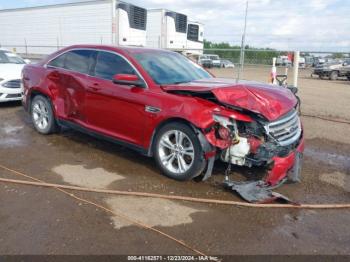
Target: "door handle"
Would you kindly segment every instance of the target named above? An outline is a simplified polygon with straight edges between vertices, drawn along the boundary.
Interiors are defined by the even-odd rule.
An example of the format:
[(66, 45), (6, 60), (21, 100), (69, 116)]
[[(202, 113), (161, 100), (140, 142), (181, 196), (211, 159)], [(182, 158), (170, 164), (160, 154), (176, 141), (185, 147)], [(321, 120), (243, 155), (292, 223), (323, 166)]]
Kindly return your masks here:
[(89, 89), (96, 92), (100, 90), (102, 88), (98, 85), (100, 84), (94, 83), (93, 85), (89, 86), (88, 85), (88, 89)]

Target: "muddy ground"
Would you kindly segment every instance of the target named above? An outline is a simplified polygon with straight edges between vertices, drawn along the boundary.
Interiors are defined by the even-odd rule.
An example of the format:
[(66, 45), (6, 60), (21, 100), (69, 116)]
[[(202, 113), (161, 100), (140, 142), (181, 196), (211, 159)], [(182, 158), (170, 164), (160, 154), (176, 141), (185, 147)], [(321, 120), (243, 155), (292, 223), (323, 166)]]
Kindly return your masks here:
[[(76, 193), (76, 195), (93, 201), (146, 223), (184, 241), (205, 253), (214, 255), (233, 254), (350, 254), (350, 210), (300, 210), (243, 208), (154, 199), (102, 195), (91, 193)], [(237, 196), (221, 188), (225, 166), (220, 164), (215, 167), (214, 175), (208, 182), (177, 182), (163, 177), (155, 166), (155, 162), (128, 149), (105, 142), (68, 130), (56, 135), (41, 136), (33, 130), (30, 120), (18, 103), (0, 104), (0, 164), (12, 168), (48, 182), (82, 186), (233, 200), (240, 200)], [(56, 190), (0, 183), (0, 254), (192, 254), (189, 250), (162, 236), (141, 228), (92, 206), (73, 199)], [(306, 203), (350, 203), (350, 125), (305, 117), (306, 148), (302, 183), (284, 186), (277, 190), (294, 200)], [(299, 82), (303, 113), (350, 120), (350, 82), (311, 79), (309, 70), (302, 70)], [(267, 82), (269, 68), (246, 67), (243, 78)], [(260, 171), (234, 167), (233, 175), (241, 179), (244, 175), (251, 176)], [(219, 76), (234, 77), (234, 72), (227, 70), (212, 70)], [(7, 171), (0, 170), (0, 177), (23, 179)]]

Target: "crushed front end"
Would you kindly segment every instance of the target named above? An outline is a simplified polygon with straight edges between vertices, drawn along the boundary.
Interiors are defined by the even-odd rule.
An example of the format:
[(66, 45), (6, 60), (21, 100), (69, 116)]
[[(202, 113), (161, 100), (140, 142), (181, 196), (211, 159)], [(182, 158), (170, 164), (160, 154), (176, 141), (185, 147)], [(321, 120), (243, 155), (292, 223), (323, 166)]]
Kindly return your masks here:
[[(262, 181), (249, 181), (252, 183), (233, 183), (230, 181), (226, 181), (227, 184), (238, 192), (241, 196), (245, 194), (245, 190), (256, 190), (256, 186), (267, 190), (264, 194), (270, 195), (270, 189), (279, 185), (288, 180), (292, 182), (296, 182), (300, 181), (300, 177), (304, 144), (302, 125), (296, 108), (294, 108), (286, 114), (273, 121), (269, 121), (261, 115), (251, 113), (249, 119), (239, 120), (229, 114), (229, 110), (219, 110), (213, 114), (215, 124), (207, 131), (205, 136), (210, 143), (217, 148), (217, 156), (223, 161), (234, 165), (251, 167), (256, 166), (266, 168), (266, 174)], [(254, 196), (248, 198), (242, 197), (251, 202), (259, 202), (259, 196)], [(267, 200), (262, 197), (263, 203)], [(261, 194), (261, 190), (257, 193)], [(273, 198), (277, 196), (270, 196)]]

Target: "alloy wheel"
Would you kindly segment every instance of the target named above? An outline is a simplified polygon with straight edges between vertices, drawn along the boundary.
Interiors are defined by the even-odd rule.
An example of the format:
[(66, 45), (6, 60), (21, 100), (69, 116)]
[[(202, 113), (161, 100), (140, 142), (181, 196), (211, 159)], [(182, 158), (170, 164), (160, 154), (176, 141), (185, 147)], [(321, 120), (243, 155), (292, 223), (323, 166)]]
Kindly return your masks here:
[(173, 173), (178, 174), (182, 174), (189, 170), (193, 164), (195, 155), (194, 147), (192, 142), (188, 136), (184, 132), (177, 130), (170, 130), (163, 134), (160, 140), (159, 145), (159, 156), (163, 166), (168, 170)]
[(47, 107), (43, 101), (39, 100), (33, 104), (32, 112), (34, 123), (36, 126), (38, 128), (42, 130), (46, 129), (49, 124), (49, 111)]

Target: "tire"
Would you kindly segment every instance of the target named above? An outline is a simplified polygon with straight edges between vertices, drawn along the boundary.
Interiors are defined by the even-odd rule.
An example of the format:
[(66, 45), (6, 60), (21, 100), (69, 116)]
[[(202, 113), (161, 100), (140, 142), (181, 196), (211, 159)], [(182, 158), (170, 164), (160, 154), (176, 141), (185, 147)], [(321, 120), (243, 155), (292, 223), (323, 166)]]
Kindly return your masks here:
[[(206, 166), (206, 162), (201, 145), (195, 133), (192, 128), (185, 124), (177, 122), (173, 122), (165, 125), (157, 132), (155, 139), (153, 151), (157, 164), (162, 171), (164, 175), (170, 178), (181, 181), (189, 180), (201, 174)], [(180, 140), (175, 139), (177, 136)], [(184, 148), (188, 148), (187, 152)]]
[(348, 78), (347, 79), (350, 81), (350, 75), (346, 77)]
[(338, 72), (336, 71), (332, 71), (329, 76), (329, 80), (337, 80), (338, 78)]
[(37, 132), (44, 135), (55, 133), (58, 129), (50, 101), (45, 97), (41, 95), (38, 95), (33, 98), (31, 105), (30, 111), (33, 124)]

